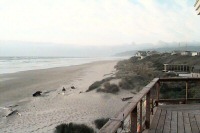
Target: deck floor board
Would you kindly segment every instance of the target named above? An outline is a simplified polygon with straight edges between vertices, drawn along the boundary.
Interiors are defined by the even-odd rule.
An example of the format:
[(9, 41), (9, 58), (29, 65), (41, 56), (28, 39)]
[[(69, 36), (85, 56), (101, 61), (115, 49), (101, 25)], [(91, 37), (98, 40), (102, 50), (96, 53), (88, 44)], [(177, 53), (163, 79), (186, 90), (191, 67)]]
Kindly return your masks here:
[(195, 115), (195, 117), (199, 131), (200, 131), (200, 115)]
[(165, 122), (164, 126), (163, 133), (170, 133), (171, 127), (171, 111), (167, 111)]
[(188, 113), (184, 112), (183, 114), (184, 122), (185, 133), (191, 133), (192, 132), (189, 118)]
[(178, 131), (178, 127), (177, 129), (178, 125), (178, 121), (177, 123), (178, 119), (177, 114), (179, 112), (175, 111), (172, 111), (172, 115), (171, 124), (171, 133), (177, 133)]
[(184, 127), (183, 120), (183, 116), (182, 112), (178, 112), (178, 133), (184, 133), (185, 132)]
[(150, 133), (154, 133), (157, 131), (154, 129), (157, 129), (153, 127), (156, 127), (157, 127), (159, 120), (161, 112), (161, 110), (159, 107), (156, 111), (156, 117), (155, 115), (154, 120), (151, 124), (151, 127), (153, 128), (149, 128), (151, 129), (149, 132)]
[(195, 115), (193, 114), (189, 114), (190, 122), (191, 127), (192, 131), (193, 132), (198, 133), (199, 131), (195, 117)]
[(149, 133), (200, 133), (200, 105), (161, 105), (163, 106), (158, 106), (158, 110), (154, 115), (151, 126), (150, 125)]

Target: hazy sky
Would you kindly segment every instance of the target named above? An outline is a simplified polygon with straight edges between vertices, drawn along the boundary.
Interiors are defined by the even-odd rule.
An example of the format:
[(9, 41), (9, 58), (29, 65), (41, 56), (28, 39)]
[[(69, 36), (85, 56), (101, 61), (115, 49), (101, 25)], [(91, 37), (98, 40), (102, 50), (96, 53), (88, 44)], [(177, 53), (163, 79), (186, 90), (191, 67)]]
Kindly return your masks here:
[(160, 40), (167, 42), (171, 42), (200, 41), (200, 18), (195, 11), (194, 4), (196, 0), (0, 0), (0, 41), (8, 41), (12, 40), (16, 41), (41, 42), (62, 43), (68, 45), (112, 45), (131, 44), (152, 43), (156, 44)]

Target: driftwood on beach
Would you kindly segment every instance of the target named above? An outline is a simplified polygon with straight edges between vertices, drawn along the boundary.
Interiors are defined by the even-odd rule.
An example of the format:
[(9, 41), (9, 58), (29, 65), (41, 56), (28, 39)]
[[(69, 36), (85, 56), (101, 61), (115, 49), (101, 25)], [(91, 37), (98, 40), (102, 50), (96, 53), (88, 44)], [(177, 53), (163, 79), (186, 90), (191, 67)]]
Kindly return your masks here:
[(133, 98), (134, 97), (125, 97), (127, 98), (122, 98), (122, 101), (126, 101)]
[(9, 109), (9, 111), (5, 117), (8, 117), (12, 115), (17, 114), (20, 116), (22, 115), (18, 112), (18, 110)]
[(10, 112), (5, 116), (8, 117), (16, 113), (18, 111), (16, 110), (10, 110)]

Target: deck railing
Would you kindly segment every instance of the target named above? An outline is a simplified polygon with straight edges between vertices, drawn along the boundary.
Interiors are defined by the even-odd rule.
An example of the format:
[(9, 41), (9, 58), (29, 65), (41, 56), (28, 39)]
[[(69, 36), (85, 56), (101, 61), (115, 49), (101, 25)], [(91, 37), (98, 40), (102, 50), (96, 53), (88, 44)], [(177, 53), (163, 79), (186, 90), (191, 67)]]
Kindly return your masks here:
[[(179, 78), (155, 78), (147, 85), (135, 96), (131, 99), (131, 101), (126, 104), (113, 118), (110, 118), (108, 122), (100, 129), (100, 133), (115, 133), (120, 132), (123, 130), (125, 121), (129, 116), (130, 118), (130, 126), (128, 131), (127, 132), (133, 133), (142, 132), (144, 128), (145, 129), (149, 129), (150, 127), (150, 116), (152, 112), (153, 114), (153, 109), (154, 105), (157, 106), (159, 102), (171, 102), (184, 101), (185, 104), (189, 101), (200, 101), (200, 98), (188, 98), (188, 89), (189, 91), (188, 85), (190, 81), (196, 81), (194, 82), (200, 81), (200, 78), (181, 78), (177, 77)], [(164, 82), (185, 82), (186, 84), (185, 94), (185, 98), (181, 99), (160, 99), (160, 84)], [(145, 100), (145, 106), (142, 106), (144, 103)], [(121, 129), (120, 131), (118, 130)]]

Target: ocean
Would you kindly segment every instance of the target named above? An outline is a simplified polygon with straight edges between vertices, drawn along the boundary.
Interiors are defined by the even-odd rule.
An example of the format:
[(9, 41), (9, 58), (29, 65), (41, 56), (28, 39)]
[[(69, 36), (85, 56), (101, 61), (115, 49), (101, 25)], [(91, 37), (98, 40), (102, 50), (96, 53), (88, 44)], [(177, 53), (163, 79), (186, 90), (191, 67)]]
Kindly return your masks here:
[(70, 66), (75, 65), (79, 65), (96, 61), (111, 60), (120, 60), (129, 58), (127, 57), (98, 57), (94, 58), (78, 57), (0, 57), (0, 74), (13, 73), (21, 71), (34, 70), (40, 69), (44, 69), (58, 67)]

